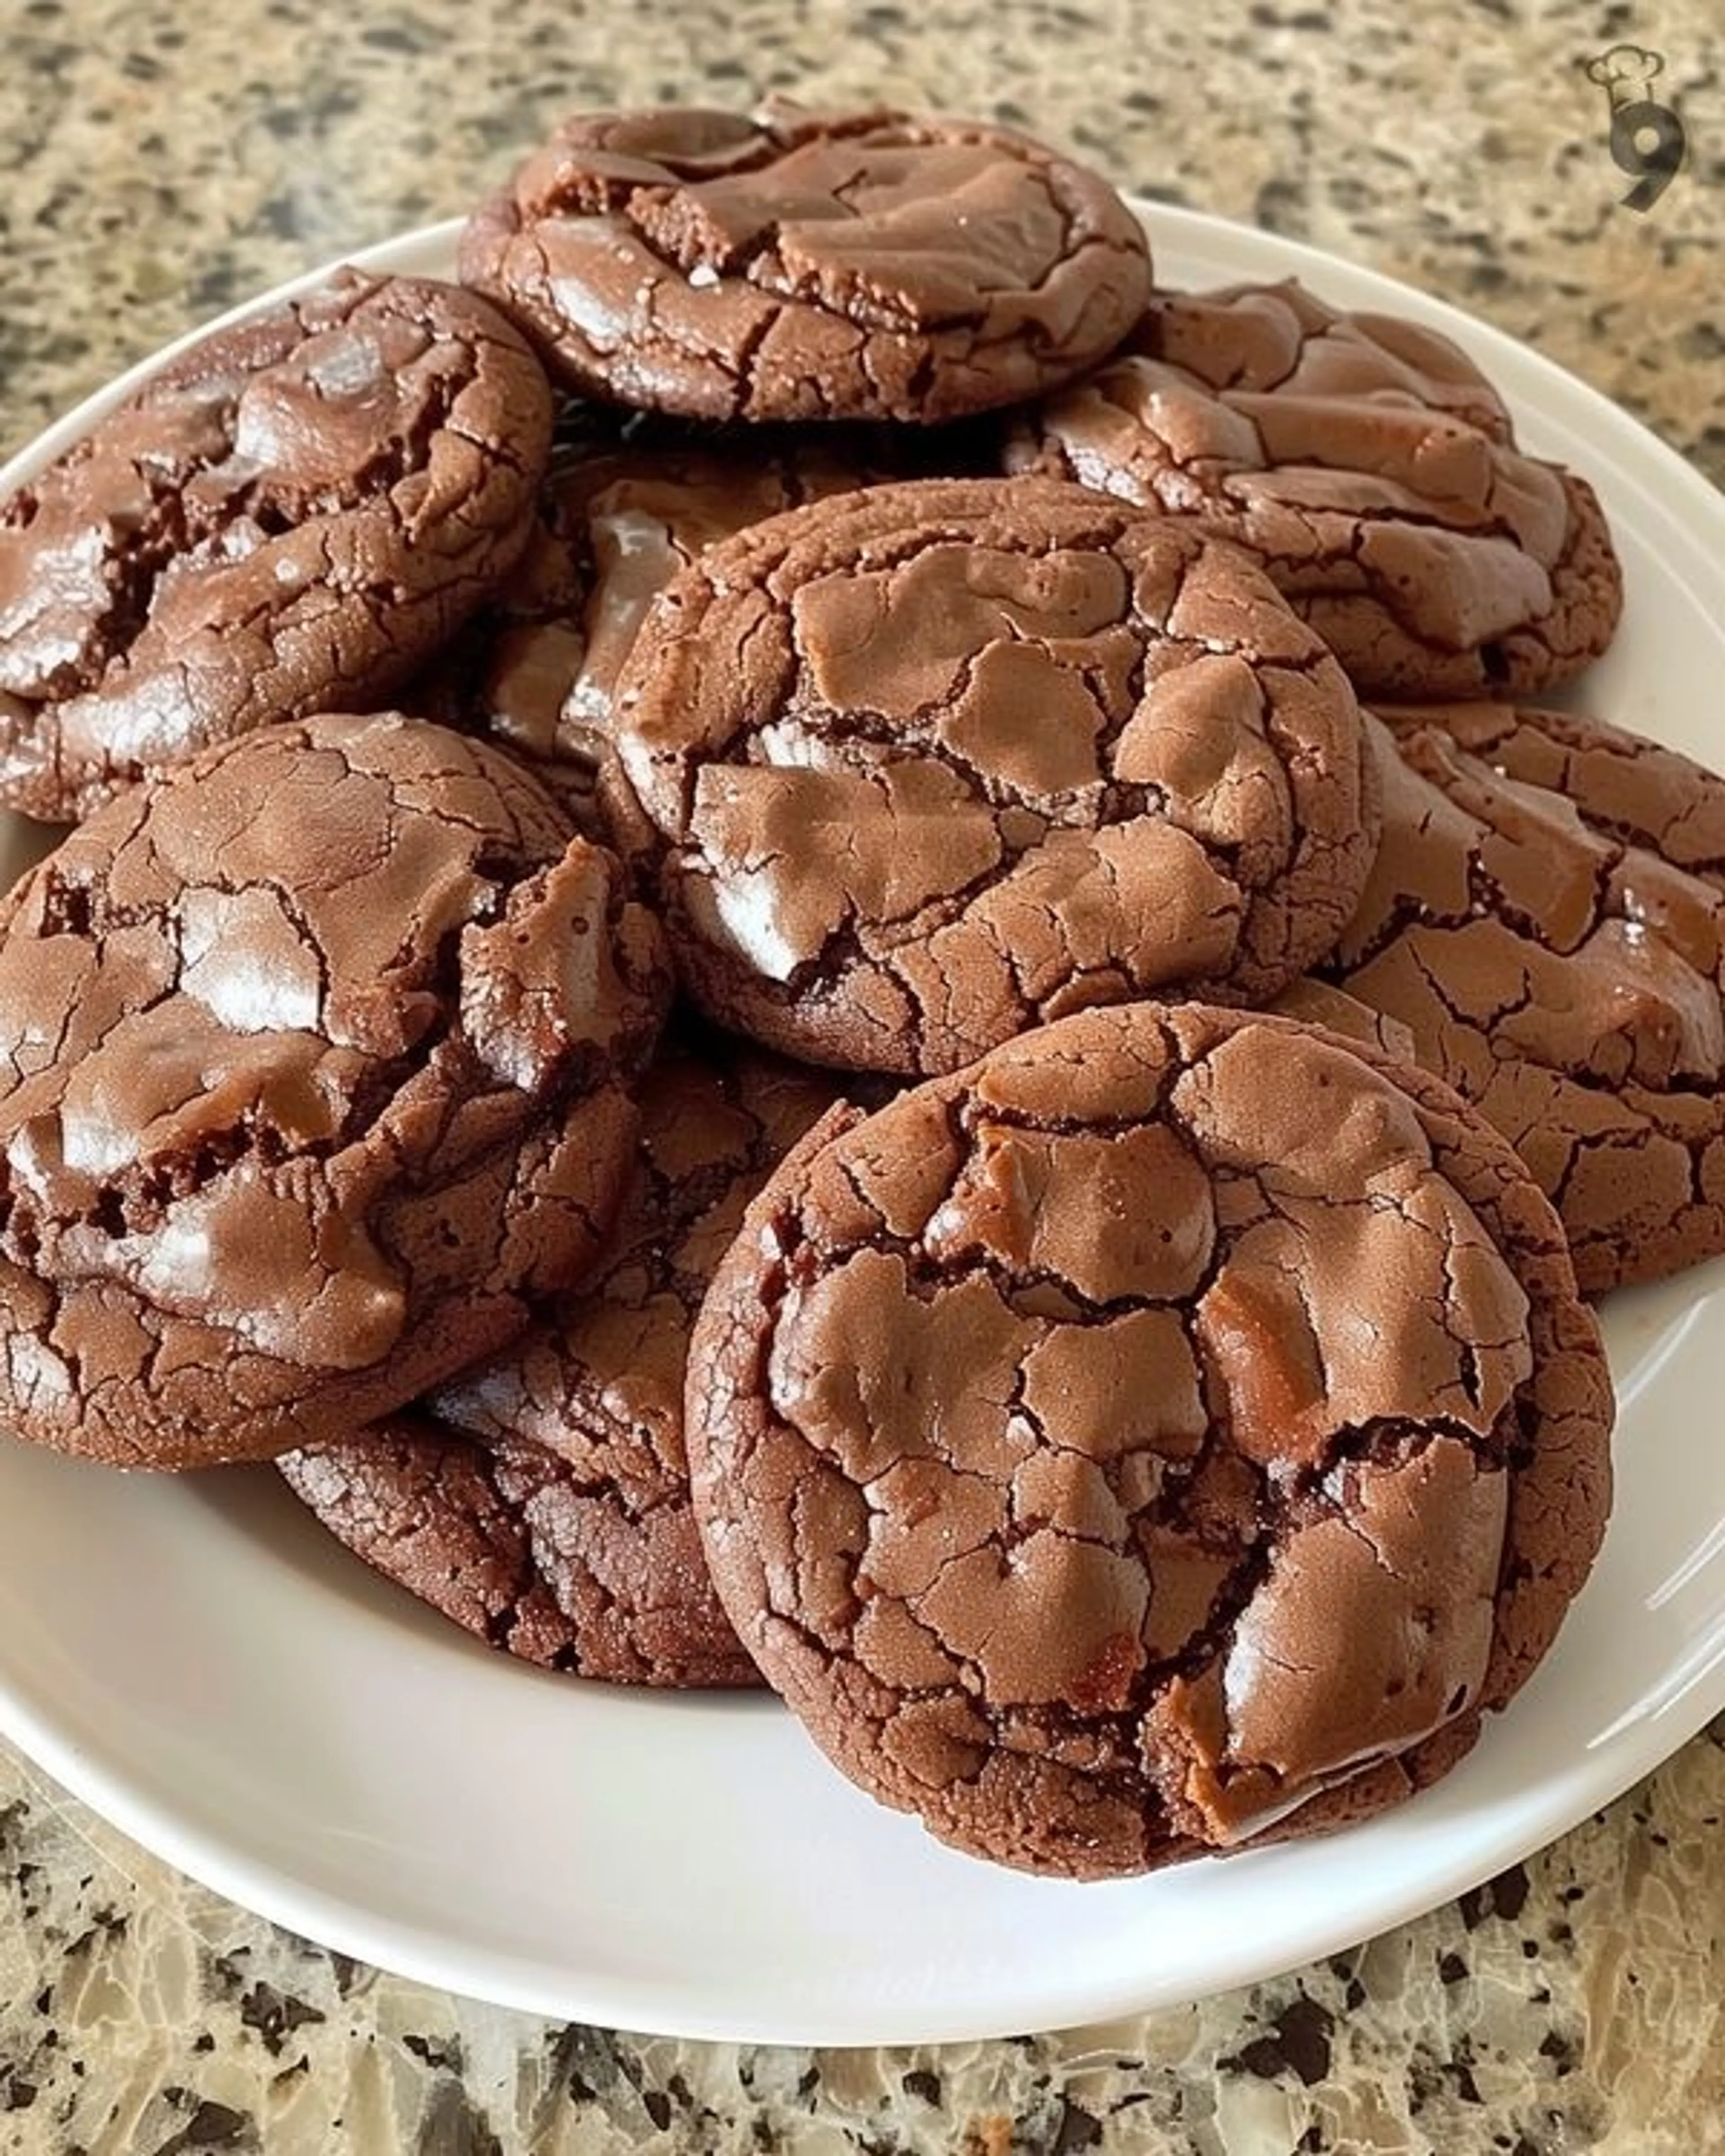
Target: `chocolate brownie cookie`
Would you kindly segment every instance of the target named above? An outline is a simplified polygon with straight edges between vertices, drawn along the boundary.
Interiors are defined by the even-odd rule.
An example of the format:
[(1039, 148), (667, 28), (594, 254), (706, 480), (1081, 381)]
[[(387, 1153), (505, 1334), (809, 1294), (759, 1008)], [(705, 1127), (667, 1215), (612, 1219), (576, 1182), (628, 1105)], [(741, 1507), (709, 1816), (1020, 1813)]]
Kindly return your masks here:
[(481, 300), (454, 286), (348, 273), (281, 308), (208, 337), (176, 360), (0, 510), (0, 803), (49, 819), (83, 814), (121, 785), (179, 764), (208, 745), (259, 725), (327, 710), (370, 709), (400, 685), (508, 570), (521, 551), (551, 434), (551, 394), (541, 367), (514, 329)]
[(1596, 1327), (1576, 1289), (1558, 1223), (1508, 1146), (1445, 1086), (1312, 1027), (1199, 1005), (1140, 1005), (1075, 1014), (793, 1155), (749, 1210), (695, 1328), (687, 1411), (696, 1507), (719, 1594), (762, 1670), (845, 1773), (961, 1848), (1019, 1866), (1087, 1877), (1123, 1873), (1361, 1815), (1421, 1786), (1460, 1757), (1545, 1653), (1595, 1553), (1609, 1506), (1610, 1391)]
[(603, 1268), (521, 1341), (433, 1392), (414, 1420), (290, 1455), (280, 1464), (295, 1491), (363, 1558), (449, 1615), (512, 1652), (609, 1681), (680, 1686), (757, 1684), (760, 1680), (714, 1597), (691, 1508), (682, 1403), (690, 1332), (708, 1280), (766, 1175), (839, 1096), (834, 1081), (737, 1047), (711, 1043), (664, 1056), (643, 1081), (636, 1170)]
[(1054, 481), (915, 481), (832, 499), (770, 521), (708, 551), (657, 600), (619, 685), (612, 731), (630, 794), (613, 818), (619, 844), (635, 848), (641, 818), (655, 834), (649, 857), (683, 979), (719, 1021), (811, 1060), (901, 1073), (954, 1068), (1014, 1033), (1071, 1009), (1177, 988), (1228, 1000), (1269, 998), (1332, 944), (1354, 906), (1378, 837), (1373, 775), (1348, 684), (1328, 653), (1239, 553), (1123, 503)]
[(5, 1424), (28, 1438), (121, 1465), (177, 1467), (271, 1454), (373, 1420), (521, 1330), (531, 1307), (593, 1260), (622, 1195), (636, 1125), (630, 1096), (663, 1014), (669, 979), (657, 924), (624, 896), (614, 858), (577, 839), (554, 800), (501, 752), (418, 721), (325, 716), (249, 734), (100, 808), (8, 896), (0, 916), (0, 1399)]
[(687, 107), (579, 115), (566, 121), (465, 228), (459, 254), (462, 278), (496, 300), (533, 336), (551, 369), (580, 393), (706, 418), (934, 420), (1004, 405), (1071, 377), (1108, 352), (1129, 330), (1151, 291), (1148, 250), (1138, 221), (1104, 180), (1019, 134), (976, 122), (888, 111), (820, 112), (773, 100), (748, 116)]
[(1598, 501), (1582, 478), (1518, 452), (1502, 402), (1458, 349), (1432, 331), (1382, 316), (1340, 313), (1292, 282), (1201, 294), (1158, 293), (1124, 353), (1032, 414), (1008, 455), (1013, 468), (1055, 473), (1148, 505), (1246, 547), (1331, 646), (1359, 689), (1391, 696), (1464, 696), (1489, 690), (1532, 692), (1572, 676), (1609, 644), (1621, 608), (1621, 578)]
[(1384, 773), (1385, 837), (1360, 907), (1323, 974), (1410, 1029), (1419, 1060), (1466, 1094), (1515, 1146), (1563, 1219), (1584, 1292), (1665, 1275), (1725, 1248), (1725, 782), (1685, 757), (1592, 718), (1526, 708), (1478, 705), (1384, 710), (1373, 723)]

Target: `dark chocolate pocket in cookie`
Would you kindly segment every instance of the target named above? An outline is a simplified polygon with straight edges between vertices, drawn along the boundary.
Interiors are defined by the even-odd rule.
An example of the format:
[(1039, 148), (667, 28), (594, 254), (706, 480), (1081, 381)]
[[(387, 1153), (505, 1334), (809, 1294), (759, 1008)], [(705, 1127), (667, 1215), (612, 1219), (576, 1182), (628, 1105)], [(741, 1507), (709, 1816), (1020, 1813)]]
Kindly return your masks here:
[(200, 342), (175, 360), (0, 509), (0, 802), (44, 819), (75, 818), (136, 778), (169, 769), (208, 746), (260, 725), (326, 711), (374, 708), (468, 615), (521, 552), (551, 436), (551, 395), (542, 369), (516, 331), (483, 300), (453, 285), (345, 272), (319, 290)]
[(7, 1419), (24, 1436), (123, 1465), (177, 1467), (273, 1453), (369, 1422), (521, 1330), (531, 1309), (595, 1259), (626, 1179), (636, 1122), (632, 1092), (661, 1019), (670, 984), (657, 924), (626, 897), (614, 858), (574, 837), (558, 803), (501, 752), (439, 728), (393, 716), (321, 717), (252, 733), (100, 809), (13, 891), (0, 918), (0, 1322)]

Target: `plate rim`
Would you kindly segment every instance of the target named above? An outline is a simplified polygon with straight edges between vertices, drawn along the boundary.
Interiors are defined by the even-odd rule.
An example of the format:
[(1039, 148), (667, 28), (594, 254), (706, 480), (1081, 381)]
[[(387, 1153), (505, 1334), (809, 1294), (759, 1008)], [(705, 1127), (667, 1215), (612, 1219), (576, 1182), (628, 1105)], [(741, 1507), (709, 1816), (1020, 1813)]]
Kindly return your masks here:
[[(939, 2015), (887, 2005), (862, 2026), (855, 2009), (819, 2003), (800, 2025), (732, 2004), (707, 1984), (704, 2007), (685, 1994), (666, 2015), (652, 2006), (663, 1984), (615, 1969), (567, 1969), (550, 1987), (539, 1968), (350, 1902), (187, 1825), (18, 1692), (0, 1654), (0, 1730), (26, 1758), (133, 1840), (199, 1883), (272, 1922), (369, 1964), (431, 1985), (538, 2015), (706, 2041), (856, 2046), (986, 2040), (1024, 2029), (1027, 1999), (957, 2002)], [(1597, 459), (1672, 523), (1711, 525), (1712, 562), (1725, 562), (1725, 494), (1651, 427), (1532, 346), (1448, 301), (1326, 249), (1208, 213), (1127, 195), (1153, 235), (1178, 254), (1269, 249), (1280, 275), (1297, 276), (1323, 290), (1326, 279), (1361, 280), (1382, 298), (1343, 304), (1392, 308), (1454, 336), (1491, 372), (1505, 365), (1604, 426), (1606, 446)], [(1610, 1771), (1589, 1774), (1584, 1758), (1540, 1779), (1514, 1840), (1425, 1872), (1375, 1900), (1364, 1936), (1373, 1938), (1445, 1902), (1559, 1838), (1668, 1758), (1725, 1704), (1725, 1661), (1715, 1661), (1685, 1692), (1619, 1735), (1604, 1754)], [(341, 264), (393, 271), (406, 255), (453, 250), (462, 218), (420, 227), (335, 258), (243, 301), (138, 361), (53, 422), (0, 469), (0, 496), (9, 493), (167, 362), (212, 333), (320, 284)], [(1088, 1986), (1071, 1972), (1044, 1990), (1034, 2026), (1053, 2029), (1130, 2015), (1262, 1980), (1359, 1943), (1362, 1921), (1356, 1912), (1310, 1927), (1297, 1957), (1236, 1955), (1235, 1964), (1194, 1989), (1178, 1979), (1134, 1981), (1124, 1974)]]

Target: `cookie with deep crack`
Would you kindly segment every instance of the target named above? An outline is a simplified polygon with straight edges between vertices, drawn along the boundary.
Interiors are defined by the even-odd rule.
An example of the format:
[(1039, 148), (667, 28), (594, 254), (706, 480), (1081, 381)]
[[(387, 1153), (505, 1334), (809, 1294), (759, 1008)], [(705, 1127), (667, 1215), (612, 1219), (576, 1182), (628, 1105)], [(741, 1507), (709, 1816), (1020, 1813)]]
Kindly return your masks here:
[(461, 277), (506, 309), (534, 339), (551, 370), (578, 393), (705, 418), (936, 420), (999, 407), (1071, 377), (1111, 351), (1132, 326), (1151, 291), (1147, 245), (1137, 218), (1100, 176), (1015, 131), (980, 122), (879, 110), (825, 113), (773, 100), (748, 116), (691, 107), (583, 114), (566, 121), (466, 227), (459, 251)]
[(1347, 680), (1322, 644), (1239, 552), (1126, 504), (1055, 481), (990, 479), (880, 486), (787, 513), (707, 551), (655, 601), (617, 690), (614, 836), (654, 879), (685, 984), (716, 1020), (807, 1060), (903, 1074), (954, 1068), (1013, 1034), (1077, 1007), (1177, 990), (1225, 1001), (1268, 998), (1330, 947), (1358, 900), (1377, 838), (1375, 781)]
[(1681, 755), (1596, 719), (1527, 707), (1481, 705), (1384, 708), (1371, 721), (1384, 772), (1384, 837), (1364, 898), (1322, 974), (1411, 1030), (1418, 1060), (1465, 1093), (1515, 1146), (1563, 1217), (1585, 1292), (1660, 1276), (1725, 1250), (1725, 781)]
[(1597, 497), (1579, 475), (1520, 452), (1502, 400), (1456, 346), (1422, 326), (1387, 316), (1339, 311), (1291, 280), (1204, 293), (1158, 292), (1125, 352), (1028, 416), (1009, 452), (1009, 466), (1066, 476), (1143, 503), (1246, 547), (1330, 644), (1361, 691), (1403, 698), (1533, 692), (1570, 678), (1608, 645), (1621, 611), (1621, 575)]
[(1451, 1765), (1540, 1661), (1591, 1563), (1609, 1508), (1611, 1391), (1594, 1320), (1579, 1297), (1559, 1224), (1508, 1145), (1440, 1082), (1310, 1026), (1206, 1006), (1138, 1004), (1067, 1018), (806, 1146), (766, 1185), (714, 1280), (693, 1337), (687, 1411), (695, 1501), (716, 1586), (762, 1671), (846, 1774), (963, 1850), (1025, 1868), (1094, 1878), (1341, 1823), (1405, 1796)]
[(413, 719), (326, 716), (245, 735), (100, 808), (8, 895), (0, 927), (0, 1419), (23, 1436), (123, 1466), (178, 1467), (270, 1455), (372, 1421), (521, 1331), (533, 1308), (597, 1258), (626, 1182), (635, 1126), (633, 1092), (664, 1014), (670, 980), (657, 923), (626, 895), (614, 857), (574, 837), (562, 807), (502, 752)]
[(840, 1096), (834, 1081), (737, 1045), (704, 1041), (663, 1055), (642, 1081), (636, 1168), (603, 1265), (521, 1341), (437, 1389), (413, 1413), (381, 1429), (288, 1455), (280, 1465), (295, 1491), (365, 1561), (482, 1637), (522, 1657), (608, 1681), (681, 1687), (756, 1685), (760, 1679), (714, 1596), (691, 1508), (682, 1406), (690, 1335), (703, 1292), (748, 1203), (776, 1164)]
[(376, 709), (474, 609), (521, 554), (550, 442), (552, 398), (542, 368), (516, 330), (485, 301), (456, 286), (347, 271), (312, 292), (203, 340), (170, 364), (0, 509), (0, 803), (49, 820), (76, 818), (130, 782), (174, 767), (209, 745), (260, 725), (331, 710)]

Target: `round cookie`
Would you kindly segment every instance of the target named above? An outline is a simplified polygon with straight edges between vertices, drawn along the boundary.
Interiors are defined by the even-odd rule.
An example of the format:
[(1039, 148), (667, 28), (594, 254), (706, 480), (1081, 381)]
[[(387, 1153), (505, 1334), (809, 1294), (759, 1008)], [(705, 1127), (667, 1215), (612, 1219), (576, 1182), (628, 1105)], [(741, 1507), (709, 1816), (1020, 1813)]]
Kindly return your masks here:
[(566, 121), (463, 233), (459, 275), (509, 311), (535, 340), (552, 371), (579, 393), (704, 418), (936, 420), (1004, 405), (1071, 377), (1108, 352), (1130, 329), (1151, 291), (1148, 249), (1137, 219), (1102, 178), (1016, 132), (968, 121), (877, 110), (822, 113), (774, 100), (748, 117), (692, 107), (583, 114)]
[(785, 514), (709, 550), (656, 601), (617, 690), (612, 732), (629, 793), (612, 814), (617, 843), (646, 853), (684, 983), (718, 1021), (809, 1060), (900, 1073), (952, 1069), (1028, 1026), (1077, 1007), (1176, 989), (1231, 1001), (1270, 998), (1332, 943), (1358, 897), (1377, 839), (1375, 783), (1350, 690), (1330, 655), (1239, 553), (1123, 503), (1055, 482), (993, 479), (880, 486)]
[(1384, 708), (1371, 721), (1384, 773), (1385, 834), (1360, 908), (1322, 973), (1410, 1030), (1419, 1060), (1464, 1093), (1514, 1145), (1563, 1219), (1584, 1292), (1660, 1276), (1725, 1250), (1725, 782), (1679, 754), (1577, 714), (1485, 705)]
[(575, 838), (559, 804), (502, 752), (419, 721), (328, 715), (250, 733), (100, 808), (8, 896), (0, 921), (0, 1409), (17, 1435), (123, 1466), (178, 1467), (271, 1454), (373, 1420), (521, 1330), (531, 1306), (593, 1260), (622, 1194), (636, 1123), (630, 1096), (662, 1019), (670, 981), (657, 923), (625, 896), (614, 857)]
[(603, 1267), (519, 1342), (434, 1390), (410, 1419), (290, 1455), (280, 1464), (291, 1486), (335, 1533), (378, 1570), (508, 1651), (596, 1678), (673, 1686), (757, 1685), (760, 1679), (714, 1596), (691, 1507), (682, 1403), (690, 1332), (709, 1278), (765, 1177), (839, 1096), (833, 1080), (716, 1041), (663, 1056), (642, 1081), (635, 1168)]
[(1360, 690), (1401, 698), (1532, 692), (1573, 676), (1608, 645), (1621, 610), (1621, 577), (1599, 502), (1584, 479), (1518, 452), (1502, 402), (1461, 351), (1435, 332), (1389, 317), (1338, 312), (1292, 281), (1200, 294), (1157, 293), (1125, 352), (1028, 417), (1009, 453), (1009, 465), (1070, 478), (1149, 506), (1246, 547), (1331, 646)]
[(523, 547), (551, 437), (551, 394), (542, 369), (516, 331), (482, 300), (451, 285), (347, 272), (275, 311), (212, 335), (176, 359), (0, 510), (0, 803), (49, 820), (82, 815), (124, 784), (177, 766), (207, 746), (260, 725), (329, 710), (372, 709), (400, 686), (510, 568)]
[(1086, 1877), (1121, 1874), (1363, 1815), (1426, 1784), (1459, 1758), (1545, 1654), (1599, 1545), (1609, 1501), (1610, 1389), (1595, 1323), (1578, 1296), (1558, 1223), (1507, 1145), (1441, 1083), (1309, 1026), (1200, 1005), (1137, 1005), (1076, 1014), (918, 1089), (792, 1157), (757, 1198), (711, 1288), (691, 1343), (687, 1414), (695, 1501), (716, 1586), (761, 1670), (845, 1774), (959, 1847), (1016, 1866)]

